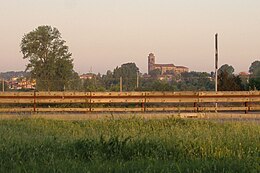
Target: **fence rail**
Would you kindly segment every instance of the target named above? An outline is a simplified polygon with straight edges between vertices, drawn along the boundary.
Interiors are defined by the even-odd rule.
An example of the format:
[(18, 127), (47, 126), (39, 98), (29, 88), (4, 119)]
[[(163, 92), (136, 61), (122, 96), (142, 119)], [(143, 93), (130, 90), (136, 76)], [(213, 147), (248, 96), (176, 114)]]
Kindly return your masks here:
[[(189, 112), (232, 111), (245, 111), (246, 113), (249, 111), (260, 111), (260, 91), (251, 91), (239, 92), (232, 92), (0, 92), (0, 112), (127, 112), (153, 112), (168, 111)], [(219, 103), (216, 108), (215, 103)]]

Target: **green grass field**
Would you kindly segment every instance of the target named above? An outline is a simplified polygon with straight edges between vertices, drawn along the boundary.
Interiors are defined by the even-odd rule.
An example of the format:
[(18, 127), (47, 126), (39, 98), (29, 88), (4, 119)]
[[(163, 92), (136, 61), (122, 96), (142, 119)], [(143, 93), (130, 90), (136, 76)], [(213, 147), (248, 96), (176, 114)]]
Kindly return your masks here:
[(260, 172), (260, 125), (253, 122), (227, 122), (223, 123), (210, 121), (174, 119), (154, 120), (144, 120), (135, 118), (126, 120), (99, 120), (79, 121), (49, 120), (30, 118), (25, 119), (0, 120), (0, 172), (100, 172), (206, 172)]

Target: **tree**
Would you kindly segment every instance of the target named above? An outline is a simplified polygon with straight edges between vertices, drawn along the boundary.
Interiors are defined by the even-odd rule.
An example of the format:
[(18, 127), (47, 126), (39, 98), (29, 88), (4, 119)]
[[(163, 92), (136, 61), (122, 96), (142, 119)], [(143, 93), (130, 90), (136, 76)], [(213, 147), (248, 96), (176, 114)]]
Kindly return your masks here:
[(249, 71), (251, 74), (255, 74), (259, 72), (260, 70), (260, 61), (256, 60), (257, 61), (254, 61), (251, 65), (249, 69)]
[(234, 74), (230, 75), (228, 71), (224, 71), (218, 75), (218, 90), (221, 91), (240, 91), (244, 90), (245, 87), (242, 84), (241, 78), (238, 76), (232, 75)]
[(50, 26), (39, 26), (39, 27), (27, 34), (23, 36), (20, 47), (24, 59), (28, 59), (30, 61), (27, 65), (26, 70), (30, 71), (32, 77), (36, 79), (37, 83), (37, 89), (50, 91), (51, 90), (64, 90), (68, 86), (69, 80), (73, 78), (75, 75), (73, 68), (73, 59), (71, 58), (72, 54), (68, 51), (68, 46), (65, 45), (65, 41), (62, 38), (60, 33), (57, 29)]
[[(109, 70), (108, 70), (106, 74), (102, 76), (101, 81), (102, 81), (102, 85), (107, 89), (105, 90), (111, 91), (111, 90), (115, 91), (119, 91), (121, 89), (118, 87), (116, 87), (119, 83), (118, 81), (119, 79), (116, 80), (113, 75), (113, 72)], [(115, 87), (118, 88), (118, 90), (116, 89), (115, 88)]]
[(69, 80), (67, 84), (69, 86), (65, 89), (68, 90), (77, 91), (81, 91), (82, 89), (82, 82), (77, 72), (74, 72), (72, 75), (72, 80)]
[(92, 73), (88, 73), (93, 76), (92, 77), (92, 78), (87, 79), (83, 79), (83, 87), (84, 91), (91, 92), (101, 91), (105, 91), (105, 88), (102, 81), (101, 74), (96, 75)]
[(177, 86), (174, 84), (166, 80), (160, 80), (153, 78), (149, 78), (147, 79), (141, 78), (141, 83), (140, 81), (141, 87), (137, 90), (142, 91), (175, 91), (177, 90)]
[(221, 73), (225, 72), (229, 75), (233, 75), (234, 71), (234, 69), (231, 65), (225, 64), (221, 66), (218, 70), (218, 74), (222, 74)]
[(193, 71), (191, 72), (186, 72), (181, 74), (181, 79), (178, 83), (178, 86), (179, 90), (186, 91), (198, 91), (196, 90), (205, 91), (209, 91), (214, 89), (214, 83), (211, 79), (211, 74), (210, 74), (206, 72), (197, 72)]
[(155, 78), (160, 75), (161, 75), (161, 70), (159, 69), (153, 69), (155, 70), (151, 70), (150, 73), (151, 77)]
[(245, 89), (245, 87), (242, 83), (240, 76), (236, 76), (232, 73), (234, 73), (234, 69), (231, 65), (225, 64), (221, 66), (218, 71), (218, 90), (221, 91), (240, 91)]
[(139, 68), (137, 67), (135, 63), (125, 63), (127, 64), (122, 64), (121, 67), (116, 67), (113, 72), (114, 77), (115, 79), (119, 79), (121, 76), (123, 79), (123, 87), (125, 91), (131, 91), (135, 89), (136, 87), (137, 76), (139, 72)]
[(260, 61), (256, 60), (258, 61), (254, 61), (251, 65), (249, 69), (250, 75), (249, 85), (251, 89), (252, 88), (255, 89), (260, 90)]

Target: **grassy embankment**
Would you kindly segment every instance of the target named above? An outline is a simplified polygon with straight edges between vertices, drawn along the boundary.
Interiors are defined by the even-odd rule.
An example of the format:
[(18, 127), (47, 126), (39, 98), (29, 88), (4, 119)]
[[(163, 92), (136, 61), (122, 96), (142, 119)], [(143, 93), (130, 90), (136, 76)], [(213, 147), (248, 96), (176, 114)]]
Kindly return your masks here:
[(252, 122), (228, 122), (222, 123), (197, 120), (168, 119), (160, 120), (144, 120), (140, 119), (118, 120), (63, 121), (59, 120), (29, 119), (18, 119), (14, 120), (0, 120), (0, 172), (113, 172), (260, 172), (260, 125)]

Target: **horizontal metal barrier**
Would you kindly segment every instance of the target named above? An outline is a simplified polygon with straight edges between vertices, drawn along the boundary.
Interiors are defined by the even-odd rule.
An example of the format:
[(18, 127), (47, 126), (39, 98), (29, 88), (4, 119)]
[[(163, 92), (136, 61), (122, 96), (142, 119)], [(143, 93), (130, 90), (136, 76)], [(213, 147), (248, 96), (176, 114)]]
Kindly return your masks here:
[[(249, 111), (256, 111), (260, 110), (260, 91), (231, 91), (229, 92), (0, 92), (0, 112), (145, 112), (176, 111), (180, 112), (183, 111), (202, 112), (209, 111), (245, 111), (246, 113)], [(215, 103), (219, 103), (217, 107)]]

